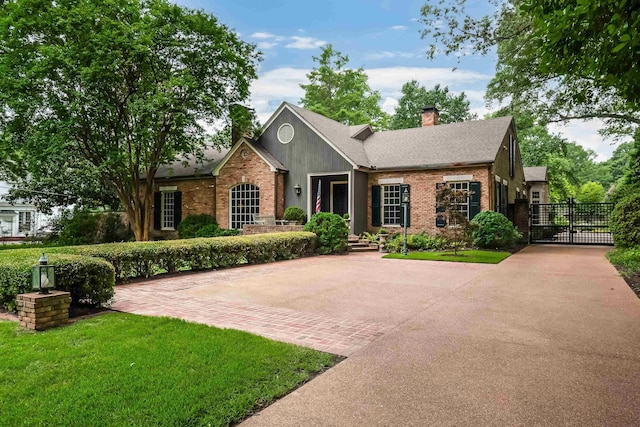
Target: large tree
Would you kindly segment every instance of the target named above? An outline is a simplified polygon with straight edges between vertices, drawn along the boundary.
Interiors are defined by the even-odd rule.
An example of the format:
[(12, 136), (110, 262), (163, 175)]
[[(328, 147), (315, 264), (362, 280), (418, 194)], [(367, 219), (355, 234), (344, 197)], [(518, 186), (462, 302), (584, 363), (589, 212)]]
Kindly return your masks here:
[(0, 3), (0, 121), (3, 135), (0, 139), (26, 166), (27, 173), (49, 163), (62, 153), (81, 164), (93, 167), (105, 189), (113, 191), (127, 214), (137, 240), (147, 240), (152, 216), (153, 191), (152, 182), (159, 167), (184, 155), (201, 155), (208, 141), (205, 126), (228, 116), (228, 105), (246, 100), (259, 56), (253, 45), (242, 42), (235, 33), (204, 12), (187, 9), (163, 0), (13, 0)]
[(470, 113), (470, 104), (464, 92), (457, 96), (451, 93), (447, 86), (442, 87), (438, 84), (432, 89), (428, 90), (414, 79), (402, 85), (402, 95), (389, 124), (389, 129), (404, 129), (417, 127), (421, 127), (421, 112), (423, 107), (428, 106), (436, 106), (439, 111), (439, 122), (443, 124), (466, 121), (477, 118), (475, 115)]
[(371, 89), (368, 83), (368, 77), (362, 68), (354, 69), (346, 67), (349, 61), (348, 57), (333, 49), (332, 45), (324, 46), (319, 57), (312, 57), (318, 65), (307, 75), (309, 83), (300, 85), (305, 92), (304, 96), (301, 100), (301, 104), (307, 109), (348, 125), (354, 125), (368, 123), (377, 129), (386, 127), (387, 116), (380, 107), (381, 98), (379, 93)]
[(494, 13), (479, 17), (466, 13), (464, 0), (450, 1), (442, 0), (435, 4), (427, 4), (422, 8), (423, 36), (432, 42), (428, 53), (432, 57), (438, 52), (463, 55), (467, 52), (485, 54), (497, 48), (498, 59), (497, 74), (488, 87), (487, 100), (507, 101), (516, 108), (526, 108), (549, 121), (600, 118), (606, 122), (608, 131), (614, 133), (630, 133), (640, 122), (639, 84), (640, 80), (640, 56), (638, 30), (639, 17), (638, 4), (611, 0), (596, 2), (569, 0), (557, 2), (529, 0), (497, 0), (490, 2), (497, 6)]

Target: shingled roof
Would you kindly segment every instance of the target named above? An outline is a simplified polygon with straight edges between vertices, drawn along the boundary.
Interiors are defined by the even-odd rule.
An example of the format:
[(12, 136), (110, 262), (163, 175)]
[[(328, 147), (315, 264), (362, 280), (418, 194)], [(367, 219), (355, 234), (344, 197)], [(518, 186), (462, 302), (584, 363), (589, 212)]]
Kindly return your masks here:
[(525, 181), (530, 182), (544, 182), (548, 180), (547, 175), (547, 166), (539, 166), (537, 167), (524, 167)]
[(193, 156), (184, 157), (170, 164), (165, 165), (159, 168), (156, 174), (156, 178), (177, 178), (199, 176), (210, 176), (213, 170), (228, 152), (228, 148), (215, 149), (211, 148), (204, 151), (204, 158), (199, 160)]
[(353, 138), (354, 132), (365, 127), (367, 125), (348, 126), (289, 103), (284, 103), (313, 127), (315, 131), (328, 140), (348, 159), (357, 166), (380, 169), (431, 168), (450, 165), (490, 163), (494, 161), (512, 120), (510, 116), (492, 119), (399, 130), (375, 132), (363, 140)]

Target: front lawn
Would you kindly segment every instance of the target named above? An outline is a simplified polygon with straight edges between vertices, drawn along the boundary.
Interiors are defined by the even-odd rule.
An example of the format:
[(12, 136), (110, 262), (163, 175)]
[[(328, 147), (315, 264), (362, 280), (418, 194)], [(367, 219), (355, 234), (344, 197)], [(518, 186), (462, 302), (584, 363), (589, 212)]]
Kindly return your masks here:
[(286, 393), (335, 362), (334, 356), (301, 347), (277, 342), (235, 330), (225, 330), (175, 319), (148, 317), (116, 313), (99, 316), (66, 327), (35, 334), (21, 329), (13, 322), (0, 322), (0, 416), (2, 425), (204, 425), (222, 426), (235, 423)]
[(503, 252), (480, 250), (467, 250), (463, 251), (459, 251), (456, 256), (453, 251), (439, 252), (409, 252), (406, 256), (400, 253), (394, 253), (385, 255), (384, 258), (420, 260), (441, 261), (495, 264), (499, 263), (511, 255), (509, 252)]

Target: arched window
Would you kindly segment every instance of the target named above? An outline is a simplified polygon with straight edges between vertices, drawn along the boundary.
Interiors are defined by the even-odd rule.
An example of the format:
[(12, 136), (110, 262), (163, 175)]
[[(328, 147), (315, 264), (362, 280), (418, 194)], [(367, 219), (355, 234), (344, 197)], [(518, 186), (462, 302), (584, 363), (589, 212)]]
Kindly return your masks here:
[(230, 228), (235, 229), (239, 229), (243, 228), (244, 224), (250, 224), (254, 223), (254, 215), (259, 215), (259, 187), (248, 183), (243, 183), (237, 185), (231, 189), (230, 202)]

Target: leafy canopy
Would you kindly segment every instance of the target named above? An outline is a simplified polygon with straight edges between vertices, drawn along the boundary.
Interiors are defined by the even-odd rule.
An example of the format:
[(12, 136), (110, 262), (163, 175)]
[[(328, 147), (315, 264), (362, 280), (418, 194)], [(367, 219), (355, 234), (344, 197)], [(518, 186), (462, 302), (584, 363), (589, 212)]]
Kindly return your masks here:
[(421, 113), (424, 106), (436, 106), (439, 111), (439, 123), (444, 124), (471, 120), (476, 118), (476, 114), (471, 114), (469, 108), (470, 104), (464, 92), (457, 96), (450, 93), (448, 87), (441, 87), (438, 83), (433, 89), (429, 90), (422, 86), (415, 80), (411, 80), (403, 85), (401, 90), (402, 95), (391, 119), (389, 129), (403, 129), (421, 127)]
[(201, 157), (208, 137), (204, 127), (228, 115), (228, 105), (246, 100), (259, 56), (253, 45), (242, 42), (235, 33), (204, 12), (187, 9), (163, 0), (16, 0), (0, 3), (0, 98), (1, 152), (8, 152), (10, 157), (24, 163), (21, 173), (24, 179), (44, 168), (69, 170), (70, 165), (57, 162), (62, 155), (96, 169), (104, 190), (114, 192), (127, 213), (137, 239), (146, 241), (152, 210), (152, 181), (159, 166), (173, 161), (186, 153)]
[(348, 57), (333, 49), (332, 45), (323, 46), (321, 55), (313, 58), (317, 65), (308, 75), (309, 83), (300, 85), (305, 92), (304, 97), (300, 100), (303, 107), (332, 119), (348, 125), (369, 124), (376, 129), (386, 128), (387, 115), (382, 110), (379, 105), (381, 98), (379, 93), (371, 89), (368, 83), (368, 77), (362, 68), (355, 69), (347, 68)]

